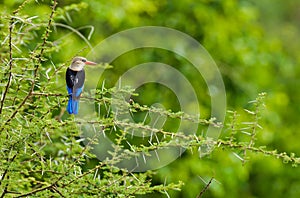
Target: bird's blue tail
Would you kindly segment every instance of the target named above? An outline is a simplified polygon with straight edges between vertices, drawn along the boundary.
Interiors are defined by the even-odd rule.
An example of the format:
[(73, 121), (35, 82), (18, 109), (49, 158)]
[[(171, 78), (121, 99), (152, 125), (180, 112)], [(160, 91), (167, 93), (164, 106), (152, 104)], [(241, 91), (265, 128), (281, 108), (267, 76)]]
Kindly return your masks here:
[[(69, 98), (67, 108), (67, 112), (70, 114), (78, 114), (79, 106), (79, 97), (82, 91), (82, 88), (77, 89), (76, 92), (76, 93), (72, 93), (73, 91), (71, 88), (67, 87), (68, 92), (69, 94)], [(72, 95), (74, 94), (74, 96)]]
[(69, 114), (78, 114), (79, 104), (79, 100), (77, 100), (73, 99), (71, 95), (70, 94), (68, 103), (67, 108), (67, 110)]

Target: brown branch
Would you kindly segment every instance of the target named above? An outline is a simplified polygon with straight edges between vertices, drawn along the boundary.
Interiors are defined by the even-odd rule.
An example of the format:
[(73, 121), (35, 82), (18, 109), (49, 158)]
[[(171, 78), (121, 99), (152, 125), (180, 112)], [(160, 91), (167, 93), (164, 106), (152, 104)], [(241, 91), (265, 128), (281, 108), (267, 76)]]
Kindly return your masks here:
[(1, 99), (0, 112), (1, 115), (2, 113), (2, 111), (4, 104), (5, 99), (8, 92), (9, 87), (10, 87), (12, 76), (12, 68), (13, 64), (12, 51), (12, 34), (14, 23), (14, 19), (12, 16), (10, 20), (9, 31), (9, 74), (8, 81), (5, 87), (5, 89), (3, 95)]
[(212, 182), (214, 178), (213, 176), (206, 185), (201, 191), (198, 195), (197, 198), (199, 198), (203, 196), (203, 195), (208, 189)]
[(66, 197), (54, 186), (50, 187), (62, 197)]
[(5, 170), (1, 178), (0, 183), (0, 187), (2, 183), (2, 181), (3, 181), (5, 177), (8, 172), (8, 170), (11, 164), (15, 159), (17, 155), (16, 153), (12, 158), (11, 160), (7, 160), (9, 161), (9, 165), (8, 166)]
[[(9, 87), (10, 87), (12, 76), (13, 57), (12, 46), (12, 33), (14, 25), (14, 19), (16, 19), (12, 16), (10, 20), (9, 29), (9, 75), (7, 84), (6, 84), (4, 92), (1, 100), (0, 109), (0, 114), (2, 114), (2, 111), (4, 104), (5, 99), (8, 92)], [(28, 4), (28, 0), (25, 0), (14, 12), (13, 10), (13, 15), (16, 15), (20, 10), (20, 9), (24, 7), (27, 2)]]
[(59, 96), (67, 96), (65, 97), (69, 96), (67, 94), (55, 93), (46, 93), (36, 92), (32, 92), (32, 94), (30, 95), (35, 96), (33, 95), (47, 96), (45, 97), (52, 96), (56, 97)]
[(40, 188), (39, 188), (30, 192), (17, 196), (15, 197), (24, 197), (35, 194), (35, 193), (46, 190), (52, 188), (52, 186), (55, 184), (51, 185), (53, 184), (47, 186)]
[(6, 190), (6, 194), (21, 194), (21, 193), (14, 191)]
[[(15, 159), (17, 155), (18, 154), (15, 154), (10, 161), (8, 166), (4, 172), (0, 181), (0, 186), (5, 177), (8, 172), (8, 170), (11, 164)], [(1, 194), (0, 198), (3, 198), (5, 195), (6, 194), (8, 193), (8, 182), (5, 186), (5, 187), (2, 194)], [(9, 180), (9, 176), (7, 176), (8, 178)]]
[(5, 187), (2, 194), (1, 194), (0, 198), (4, 198), (4, 197), (7, 193), (8, 192), (7, 187), (8, 189), (8, 182), (5, 186)]

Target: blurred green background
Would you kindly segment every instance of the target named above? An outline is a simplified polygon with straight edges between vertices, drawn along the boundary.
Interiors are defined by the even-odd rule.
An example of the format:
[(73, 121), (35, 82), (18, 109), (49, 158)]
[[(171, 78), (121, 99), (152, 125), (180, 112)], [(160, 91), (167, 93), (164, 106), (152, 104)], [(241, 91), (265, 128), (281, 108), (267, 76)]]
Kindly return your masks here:
[[(198, 40), (212, 56), (221, 72), (226, 88), (228, 110), (236, 110), (243, 115), (243, 108), (248, 108), (248, 101), (255, 99), (260, 92), (267, 92), (266, 108), (262, 116), (262, 130), (258, 133), (256, 145), (265, 145), (270, 150), (276, 149), (281, 152), (294, 153), (300, 155), (299, 133), (300, 97), (300, 69), (299, 65), (300, 39), (300, 2), (293, 0), (239, 0), (173, 0), (129, 0), (125, 1), (117, 0), (83, 0), (79, 2), (74, 0), (59, 1), (58, 8), (66, 11), (65, 17), (55, 18), (56, 26), (51, 34), (51, 40), (60, 47), (50, 57), (53, 62), (65, 62), (76, 54), (85, 55), (89, 52), (88, 42), (94, 46), (109, 36), (120, 31), (141, 26), (162, 26), (176, 29), (185, 33)], [(300, 197), (300, 169), (273, 158), (257, 154), (251, 156), (250, 161), (243, 166), (240, 160), (229, 151), (217, 149), (210, 155), (200, 160), (197, 152), (188, 152), (180, 158), (164, 168), (159, 169), (153, 179), (153, 183), (175, 182), (181, 179), (185, 184), (181, 192), (174, 191), (169, 193), (171, 197), (196, 197), (211, 177), (215, 178), (204, 197)], [(115, 67), (105, 73), (107, 85), (113, 85), (119, 76), (133, 65), (151, 61), (163, 62), (174, 66), (187, 76), (196, 88), (200, 90), (201, 112), (205, 119), (209, 116), (210, 101), (206, 92), (204, 82), (194, 78), (192, 69), (187, 61), (168, 52), (148, 49), (131, 52), (112, 63)], [(173, 93), (166, 93), (162, 87), (160, 92), (148, 91), (140, 91), (144, 98), (138, 101), (145, 104), (160, 102), (177, 111), (176, 103), (166, 99)], [(51, 9), (48, 1), (33, 1), (20, 12), (29, 16), (37, 16), (41, 19), (46, 19)], [(22, 1), (3, 0), (0, 5), (0, 10), (6, 14), (11, 13)], [(36, 38), (24, 38), (25, 44), (23, 49), (33, 50), (35, 39), (39, 37), (37, 32)], [(57, 87), (63, 94), (65, 90), (63, 74), (58, 77)], [(70, 29), (71, 27), (77, 30), (88, 39), (85, 41)], [(166, 195), (153, 194), (142, 197), (165, 197)], [(79, 4), (79, 8), (72, 4)], [(222, 135), (226, 135), (225, 129)]]

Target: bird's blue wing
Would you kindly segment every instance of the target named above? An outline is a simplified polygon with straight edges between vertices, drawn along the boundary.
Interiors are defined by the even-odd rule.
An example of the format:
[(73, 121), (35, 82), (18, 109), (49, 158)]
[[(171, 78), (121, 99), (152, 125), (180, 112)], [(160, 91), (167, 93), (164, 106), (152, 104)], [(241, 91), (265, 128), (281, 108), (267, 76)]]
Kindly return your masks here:
[(79, 88), (75, 88), (73, 91), (73, 93), (77, 99), (81, 94), (83, 89), (83, 86)]

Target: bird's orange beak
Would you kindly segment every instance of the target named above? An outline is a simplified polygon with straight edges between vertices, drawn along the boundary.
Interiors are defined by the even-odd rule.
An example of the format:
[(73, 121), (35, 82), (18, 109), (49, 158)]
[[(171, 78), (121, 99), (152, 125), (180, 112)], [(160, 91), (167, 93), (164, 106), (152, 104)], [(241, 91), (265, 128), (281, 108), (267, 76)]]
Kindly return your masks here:
[(85, 64), (88, 65), (97, 65), (97, 63), (90, 61), (86, 61)]

